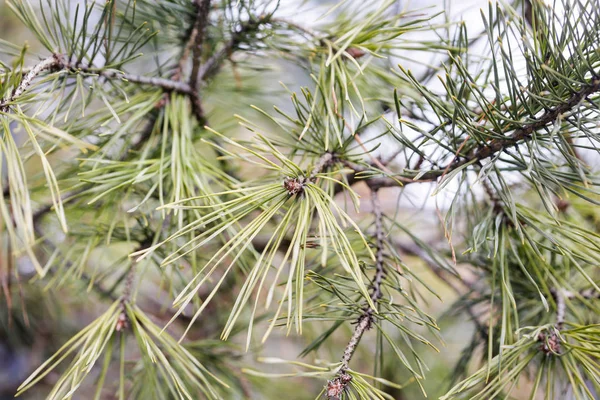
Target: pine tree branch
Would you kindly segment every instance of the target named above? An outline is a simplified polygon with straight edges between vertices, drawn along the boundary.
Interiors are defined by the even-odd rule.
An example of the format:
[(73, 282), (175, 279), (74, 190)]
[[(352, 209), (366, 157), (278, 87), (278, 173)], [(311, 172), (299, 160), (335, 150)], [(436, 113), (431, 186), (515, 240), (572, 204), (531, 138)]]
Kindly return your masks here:
[(74, 64), (64, 59), (63, 55), (55, 55), (58, 61), (53, 69), (65, 70), (71, 73), (85, 73), (94, 74), (107, 79), (118, 79), (124, 81), (160, 88), (168, 92), (176, 92), (189, 95), (193, 92), (192, 87), (187, 83), (172, 79), (157, 77), (151, 77), (126, 73), (114, 70), (105, 70), (79, 63)]
[[(461, 159), (457, 158), (447, 166), (411, 176), (401, 176), (389, 177), (381, 176), (364, 178), (372, 185), (379, 187), (394, 187), (413, 183), (432, 182), (474, 161), (481, 161), (507, 149), (517, 146), (520, 142), (529, 140), (535, 132), (553, 123), (563, 114), (568, 112), (587, 97), (600, 91), (600, 78), (595, 77), (590, 83), (583, 86), (562, 104), (548, 110), (536, 120), (525, 124), (506, 137), (493, 139), (489, 142), (478, 146), (470, 151), (466, 151), (470, 155)], [(346, 164), (355, 170), (354, 174), (359, 173), (370, 172), (369, 168), (348, 163)], [(353, 183), (361, 180), (349, 175), (347, 179)]]
[(198, 82), (205, 82), (209, 80), (219, 72), (225, 60), (229, 58), (234, 51), (238, 49), (243, 42), (245, 37), (250, 33), (257, 31), (260, 26), (270, 21), (270, 16), (264, 16), (257, 19), (247, 21), (242, 23), (240, 29), (233, 32), (229, 41), (219, 50), (210, 57), (205, 63), (201, 65), (198, 75)]
[(192, 49), (192, 68), (189, 81), (189, 86), (191, 87), (190, 98), (192, 107), (192, 111), (201, 125), (206, 124), (206, 119), (199, 92), (199, 83), (201, 80), (199, 73), (202, 55), (202, 49), (204, 41), (210, 8), (210, 0), (195, 0), (194, 3), (197, 10), (192, 36), (193, 40)]
[(0, 101), (0, 112), (7, 112), (10, 104), (26, 92), (26, 91), (32, 84), (34, 79), (43, 72), (48, 70), (57, 71), (63, 70), (71, 74), (82, 73), (92, 74), (103, 77), (107, 79), (116, 79), (160, 88), (166, 91), (173, 91), (189, 95), (194, 92), (189, 84), (175, 80), (157, 77), (150, 77), (120, 72), (115, 70), (106, 70), (82, 64), (71, 64), (62, 54), (55, 54), (43, 60), (31, 68), (27, 74), (25, 74), (18, 86), (14, 88), (11, 94)]
[(12, 93), (1, 101), (0, 102), (0, 112), (7, 112), (9, 108), (9, 104), (13, 102), (26, 91), (36, 77), (45, 70), (51, 69), (57, 66), (59, 61), (57, 57), (53, 55), (41, 61), (33, 67), (31, 69), (22, 79), (19, 85), (13, 89)]
[(200, 80), (199, 75), (202, 53), (202, 49), (204, 41), (210, 8), (210, 0), (195, 0), (194, 2), (197, 12), (192, 35), (193, 39), (192, 54), (193, 61), (192, 62), (192, 68), (189, 81), (189, 85), (196, 91)]
[[(158, 87), (168, 92), (176, 92), (189, 95), (193, 92), (192, 88), (186, 83), (165, 78), (155, 77), (150, 77), (119, 72), (110, 70), (109, 70), (95, 72), (100, 76), (110, 79), (117, 79), (149, 86)], [(95, 73), (93, 69), (86, 69), (78, 66), (77, 68), (71, 69), (70, 72), (86, 72)]]
[[(341, 365), (334, 379), (328, 381), (326, 394), (330, 400), (338, 400), (350, 382), (352, 378), (347, 372), (349, 368), (349, 364), (359, 344), (364, 333), (372, 327), (373, 319), (373, 314), (377, 311), (370, 306), (366, 306), (363, 313), (358, 319), (354, 332), (344, 351), (341, 361)], [(382, 281), (385, 276), (384, 259), (384, 240), (385, 236), (383, 222), (383, 213), (378, 194), (378, 188), (371, 189), (371, 196), (374, 218), (375, 216), (375, 245), (376, 271), (370, 285), (372, 290), (371, 297), (372, 302), (376, 305), (383, 296), (382, 289)]]

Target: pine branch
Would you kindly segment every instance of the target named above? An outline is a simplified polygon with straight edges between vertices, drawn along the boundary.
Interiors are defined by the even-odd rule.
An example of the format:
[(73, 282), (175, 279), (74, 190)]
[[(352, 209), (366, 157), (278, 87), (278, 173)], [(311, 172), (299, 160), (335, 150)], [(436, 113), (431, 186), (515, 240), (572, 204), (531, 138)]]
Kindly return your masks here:
[[(192, 88), (186, 83), (165, 78), (155, 77), (150, 77), (119, 72), (110, 70), (112, 71), (98, 71), (97, 74), (108, 79), (118, 79), (134, 83), (161, 88), (165, 91), (170, 92), (176, 92), (189, 95), (193, 92)], [(95, 73), (93, 69), (78, 66), (78, 67), (70, 69), (70, 72), (76, 73), (77, 72), (86, 72)]]
[(186, 83), (171, 79), (156, 77), (151, 77), (126, 73), (114, 70), (105, 70), (79, 63), (72, 63), (66, 59), (61, 55), (55, 55), (57, 62), (53, 69), (61, 70), (65, 70), (71, 73), (80, 73), (80, 72), (98, 75), (107, 79), (117, 79), (139, 84), (157, 87), (169, 92), (173, 91), (189, 95), (192, 93), (192, 87)]
[(327, 152), (320, 157), (308, 176), (294, 177), (295, 178), (286, 177), (283, 182), (284, 187), (285, 187), (290, 195), (298, 194), (303, 192), (306, 185), (310, 183), (315, 181), (318, 174), (320, 173), (334, 162), (334, 157), (332, 153)]
[(211, 56), (205, 63), (201, 65), (198, 75), (198, 82), (206, 82), (216, 75), (220, 70), (224, 61), (230, 57), (234, 51), (238, 49), (240, 44), (243, 43), (245, 37), (249, 34), (258, 30), (260, 26), (270, 21), (270, 16), (264, 16), (257, 19), (247, 21), (242, 23), (240, 29), (232, 33), (232, 36), (228, 42), (218, 51)]
[[(461, 159), (457, 157), (447, 166), (411, 176), (397, 176), (391, 177), (381, 176), (365, 178), (371, 186), (382, 187), (395, 187), (400, 185), (404, 186), (413, 183), (432, 182), (472, 162), (486, 159), (517, 145), (523, 141), (529, 140), (535, 132), (555, 122), (561, 115), (570, 111), (587, 97), (600, 91), (600, 78), (596, 78), (576, 92), (562, 104), (548, 110), (536, 120), (525, 124), (506, 137), (493, 139), (489, 142), (478, 146), (470, 151), (466, 151), (470, 155)], [(348, 163), (354, 170), (354, 174), (368, 172), (369, 168)], [(348, 176), (348, 180), (354, 183), (360, 181), (356, 177)]]
[[(352, 378), (347, 372), (349, 368), (349, 364), (359, 344), (364, 333), (371, 328), (373, 321), (373, 315), (376, 311), (368, 305), (362, 314), (358, 319), (354, 332), (344, 351), (341, 361), (341, 365), (335, 378), (328, 381), (326, 394), (330, 400), (339, 400), (340, 396), (346, 389)], [(375, 243), (376, 271), (371, 283), (371, 299), (376, 306), (383, 295), (382, 290), (382, 281), (385, 275), (384, 262), (384, 237), (383, 214), (378, 195), (378, 190), (376, 188), (371, 190), (371, 195), (373, 211), (375, 218)]]
[(196, 7), (197, 11), (196, 17), (192, 33), (192, 67), (189, 84), (192, 90), (190, 96), (192, 107), (192, 111), (201, 125), (206, 124), (206, 120), (203, 107), (200, 98), (198, 85), (201, 79), (199, 75), (203, 46), (210, 7), (210, 0), (195, 0), (194, 3)]
[(31, 69), (22, 79), (19, 85), (13, 90), (11, 94), (0, 101), (0, 112), (6, 113), (9, 108), (9, 104), (13, 102), (26, 91), (36, 77), (42, 72), (56, 67), (59, 61), (57, 56), (53, 55), (41, 61), (33, 67)]
[(0, 103), (0, 112), (7, 112), (10, 104), (26, 92), (26, 91), (32, 84), (34, 79), (43, 72), (48, 70), (57, 71), (63, 70), (71, 74), (82, 73), (92, 74), (103, 77), (107, 79), (116, 79), (160, 88), (166, 91), (173, 91), (189, 95), (193, 93), (190, 85), (186, 83), (174, 80), (157, 77), (150, 77), (139, 75), (124, 73), (113, 70), (106, 70), (82, 64), (73, 64), (60, 54), (55, 54), (43, 60), (31, 68), (28, 73), (24, 76), (19, 85), (12, 91), (11, 95), (4, 98)]
[(202, 49), (204, 41), (210, 8), (210, 0), (195, 0), (194, 2), (197, 12), (192, 35), (193, 39), (192, 54), (193, 61), (192, 62), (192, 68), (190, 76), (189, 85), (196, 90), (199, 82), (199, 75), (202, 53)]

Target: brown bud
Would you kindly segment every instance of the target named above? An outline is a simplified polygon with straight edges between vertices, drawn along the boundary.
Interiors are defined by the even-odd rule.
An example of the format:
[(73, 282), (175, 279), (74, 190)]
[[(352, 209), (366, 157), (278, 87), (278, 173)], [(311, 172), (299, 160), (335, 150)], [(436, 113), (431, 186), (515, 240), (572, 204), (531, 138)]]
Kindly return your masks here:
[(346, 51), (352, 58), (357, 59), (358, 59), (364, 56), (366, 53), (362, 50), (358, 48), (352, 47), (348, 48), (347, 47)]
[(297, 194), (302, 192), (304, 188), (304, 179), (300, 178), (292, 178), (288, 177), (284, 179), (284, 181), (283, 185), (290, 195), (292, 195)]
[(339, 400), (340, 397), (343, 392), (344, 388), (344, 386), (339, 378), (337, 378), (332, 380), (328, 381), (326, 393), (328, 399), (333, 400)]
[(125, 313), (123, 311), (119, 316), (116, 324), (115, 329), (118, 333), (119, 332), (128, 326), (127, 317)]
[(547, 355), (552, 354), (560, 354), (561, 349), (559, 336), (554, 332), (548, 335), (544, 333), (540, 333), (537, 340), (541, 342), (539, 350)]

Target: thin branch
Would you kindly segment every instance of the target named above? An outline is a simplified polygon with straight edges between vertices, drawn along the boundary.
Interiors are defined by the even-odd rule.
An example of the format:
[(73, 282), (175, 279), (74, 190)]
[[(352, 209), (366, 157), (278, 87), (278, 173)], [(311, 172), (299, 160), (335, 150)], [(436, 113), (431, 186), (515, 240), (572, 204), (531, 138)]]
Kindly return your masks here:
[(600, 292), (596, 291), (593, 287), (589, 289), (583, 290), (582, 291), (578, 293), (574, 293), (570, 291), (566, 290), (563, 290), (563, 294), (566, 299), (575, 299), (579, 297), (590, 300), (591, 299), (600, 299)]
[(309, 177), (310, 180), (315, 179), (316, 175), (320, 173), (326, 168), (331, 165), (334, 160), (334, 155), (328, 152), (326, 153), (325, 153), (319, 158), (317, 162), (313, 168)]
[(371, 284), (372, 290), (371, 298), (375, 304), (382, 298), (383, 294), (381, 290), (382, 281), (385, 275), (384, 264), (384, 241), (385, 235), (383, 221), (383, 215), (382, 208), (380, 203), (377, 189), (372, 189), (371, 194), (373, 211), (375, 218), (375, 237), (376, 241), (375, 246), (376, 250), (375, 254), (376, 258), (376, 272)]
[(332, 153), (327, 152), (320, 157), (308, 176), (290, 177), (286, 177), (283, 182), (283, 185), (287, 190), (290, 195), (301, 194), (309, 183), (316, 181), (316, 176), (320, 173), (334, 162), (335, 159)]
[(191, 37), (192, 45), (192, 68), (189, 80), (189, 85), (191, 89), (190, 96), (192, 107), (192, 111), (201, 125), (206, 124), (206, 120), (198, 89), (198, 85), (201, 80), (199, 73), (203, 46), (210, 7), (210, 0), (194, 0), (197, 11), (196, 16)]
[[(375, 311), (372, 307), (367, 306), (362, 314), (358, 319), (354, 332), (344, 351), (341, 361), (341, 365), (334, 379), (328, 381), (326, 394), (330, 400), (339, 400), (340, 396), (346, 389), (352, 378), (347, 372), (349, 368), (349, 364), (364, 333), (371, 328)], [(376, 306), (383, 295), (381, 287), (384, 276), (385, 278), (384, 257), (384, 240), (385, 236), (383, 222), (383, 214), (378, 195), (378, 190), (376, 188), (371, 190), (371, 196), (373, 209), (373, 213), (375, 217), (375, 241), (376, 271), (371, 283), (371, 299)]]
[(203, 82), (207, 81), (219, 72), (224, 60), (230, 57), (233, 52), (239, 47), (246, 35), (257, 30), (261, 25), (270, 21), (269, 16), (265, 16), (254, 20), (247, 21), (241, 24), (240, 29), (232, 33), (232, 36), (228, 42), (218, 51), (211, 56), (205, 63), (201, 65), (198, 75), (198, 81)]
[[(105, 71), (99, 71), (97, 75), (110, 79), (118, 79), (129, 82), (137, 83), (150, 86), (158, 87), (166, 91), (172, 91), (190, 95), (193, 90), (189, 85), (184, 82), (158, 77), (151, 77), (118, 72), (119, 71), (107, 70)], [(70, 70), (73, 72), (79, 71), (95, 73), (91, 70), (85, 71), (87, 70), (80, 68)]]
[(198, 89), (200, 65), (201, 63), (202, 49), (204, 41), (208, 16), (210, 9), (210, 0), (195, 0), (194, 3), (196, 7), (197, 11), (195, 22), (193, 26), (193, 32), (191, 36), (193, 40), (192, 51), (192, 68), (189, 81), (189, 85), (195, 90)]
[(15, 88), (13, 90), (11, 94), (3, 99), (0, 103), (0, 112), (4, 113), (8, 111), (9, 104), (15, 101), (18, 97), (22, 95), (32, 83), (33, 80), (41, 73), (46, 70), (56, 67), (59, 61), (57, 57), (54, 55), (43, 60), (34, 66), (22, 79), (19, 85)]
[(66, 60), (60, 55), (55, 55), (57, 62), (53, 68), (65, 70), (71, 73), (85, 73), (94, 74), (109, 79), (118, 79), (124, 81), (157, 87), (167, 91), (172, 91), (190, 95), (193, 91), (191, 86), (187, 83), (176, 80), (158, 77), (151, 77), (126, 73), (115, 70), (105, 70), (79, 63), (73, 64)]
[(116, 79), (151, 86), (158, 87), (166, 91), (173, 91), (189, 95), (194, 91), (189, 84), (175, 80), (157, 77), (151, 77), (126, 73), (114, 70), (106, 70), (82, 64), (73, 64), (68, 61), (61, 54), (55, 54), (38, 63), (25, 74), (18, 86), (14, 88), (11, 94), (0, 101), (0, 112), (7, 112), (11, 103), (26, 92), (26, 91), (32, 84), (34, 79), (43, 72), (48, 70), (59, 71), (63, 70), (72, 74), (83, 73), (92, 74), (103, 77), (107, 79)]
[[(369, 181), (370, 185), (375, 185), (378, 187), (394, 187), (414, 183), (431, 182), (474, 161), (480, 161), (493, 156), (497, 153), (501, 152), (518, 145), (522, 141), (529, 140), (536, 131), (546, 127), (555, 121), (563, 114), (571, 110), (584, 99), (589, 96), (600, 91), (600, 79), (595, 77), (592, 82), (584, 86), (563, 103), (547, 111), (535, 121), (528, 123), (517, 129), (511, 134), (502, 138), (496, 138), (485, 144), (480, 145), (471, 151), (467, 151), (470, 155), (461, 159), (456, 159), (449, 164), (441, 168), (432, 170), (412, 176), (401, 176), (391, 177), (381, 176), (365, 178)], [(369, 168), (356, 165), (352, 165), (355, 173), (368, 172)], [(358, 179), (352, 178), (354, 183)]]
[(556, 327), (558, 330), (562, 330), (565, 320), (565, 314), (566, 310), (565, 297), (564, 291), (561, 289), (555, 289), (551, 291), (556, 301)]

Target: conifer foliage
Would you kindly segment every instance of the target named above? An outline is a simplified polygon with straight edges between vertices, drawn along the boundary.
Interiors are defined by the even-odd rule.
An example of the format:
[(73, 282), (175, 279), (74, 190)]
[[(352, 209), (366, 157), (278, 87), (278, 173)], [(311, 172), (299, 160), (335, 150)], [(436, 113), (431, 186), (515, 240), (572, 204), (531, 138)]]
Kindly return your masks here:
[[(328, 3), (321, 17), (307, 25), (285, 16), (286, 5), (274, 0), (39, 0), (9, 0), (6, 5), (37, 42), (32, 48), (17, 38), (0, 38), (0, 285), (0, 341), (16, 349), (34, 345), (45, 334), (43, 354), (15, 387), (16, 395), (38, 394), (46, 398), (211, 399), (261, 398), (392, 399), (416, 393), (450, 399), (597, 399), (600, 395), (600, 236), (597, 155), (600, 136), (600, 1), (590, 0), (491, 2), (481, 12), (484, 31), (470, 32), (465, 21), (451, 19), (442, 8), (413, 9), (395, 1), (342, 0)], [(444, 346), (444, 327), (426, 308), (443, 297), (421, 270), (426, 269), (456, 292), (450, 313), (467, 318), (475, 329), (463, 338), (461, 354)], [(402, 202), (394, 209), (389, 200), (407, 193), (421, 203), (431, 196), (441, 200), (435, 210), (443, 242), (403, 219)], [(278, 97), (271, 94), (275, 66), (283, 66), (305, 80)], [(448, 380), (431, 383), (431, 355), (457, 360)], [(298, 349), (297, 353), (277, 352), (281, 357), (260, 357), (278, 346)]]

